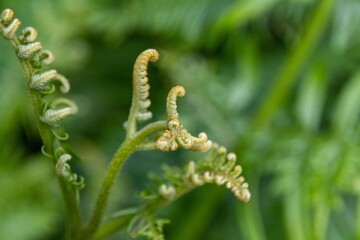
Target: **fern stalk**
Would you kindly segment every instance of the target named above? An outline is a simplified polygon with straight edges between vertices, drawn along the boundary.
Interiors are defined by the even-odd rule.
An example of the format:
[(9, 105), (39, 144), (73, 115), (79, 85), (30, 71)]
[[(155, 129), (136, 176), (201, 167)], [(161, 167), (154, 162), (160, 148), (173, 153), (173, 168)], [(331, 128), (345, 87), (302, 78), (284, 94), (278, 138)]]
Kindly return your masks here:
[(123, 165), (130, 155), (135, 152), (140, 144), (144, 142), (147, 138), (155, 133), (165, 130), (167, 127), (167, 123), (164, 121), (159, 121), (150, 124), (145, 127), (139, 131), (132, 137), (127, 139), (121, 144), (110, 163), (99, 192), (93, 212), (93, 214), (88, 224), (85, 228), (82, 236), (86, 236), (86, 239), (90, 239), (95, 233), (99, 227), (104, 214), (105, 208), (106, 208), (111, 189), (118, 174), (120, 172)]

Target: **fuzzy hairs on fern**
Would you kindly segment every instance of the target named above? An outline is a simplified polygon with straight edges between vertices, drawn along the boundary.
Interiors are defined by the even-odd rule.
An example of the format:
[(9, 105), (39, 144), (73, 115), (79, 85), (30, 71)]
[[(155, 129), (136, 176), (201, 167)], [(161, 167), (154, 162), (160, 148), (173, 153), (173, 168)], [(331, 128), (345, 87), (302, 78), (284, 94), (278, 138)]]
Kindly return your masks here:
[(134, 65), (133, 76), (133, 91), (132, 104), (130, 110), (128, 121), (126, 122), (125, 126), (127, 130), (128, 136), (132, 136), (136, 131), (136, 127), (137, 123), (144, 122), (152, 118), (152, 113), (147, 109), (150, 107), (151, 103), (150, 99), (148, 99), (150, 92), (150, 86), (148, 82), (149, 80), (147, 75), (147, 71), (148, 63), (158, 61), (159, 55), (157, 51), (153, 49), (149, 49), (142, 52), (137, 58)]

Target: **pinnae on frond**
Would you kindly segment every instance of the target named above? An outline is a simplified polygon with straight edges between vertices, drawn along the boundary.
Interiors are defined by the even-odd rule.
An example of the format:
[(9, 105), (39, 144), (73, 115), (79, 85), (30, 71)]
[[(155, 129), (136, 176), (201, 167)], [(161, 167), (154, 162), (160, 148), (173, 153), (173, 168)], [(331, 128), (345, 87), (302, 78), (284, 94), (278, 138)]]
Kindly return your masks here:
[(167, 118), (170, 119), (179, 119), (179, 115), (177, 109), (177, 97), (182, 97), (184, 96), (186, 92), (183, 86), (175, 86), (170, 90), (168, 95), (166, 108), (167, 114)]
[(204, 152), (210, 149), (212, 145), (212, 143), (208, 138), (206, 133), (202, 132), (196, 137), (192, 136), (183, 126), (180, 121), (179, 116), (177, 109), (177, 97), (181, 97), (185, 95), (185, 89), (181, 86), (174, 86), (170, 91), (168, 95), (167, 100), (166, 108), (167, 116), (168, 130), (165, 130), (161, 136), (157, 139), (155, 147), (159, 150), (164, 151), (174, 151), (180, 146), (185, 149), (191, 150), (193, 151)]
[(10, 9), (7, 9), (3, 10), (3, 11), (1, 15), (1, 20), (4, 24), (8, 24), (11, 20), (13, 18), (14, 12)]
[(18, 19), (13, 19), (12, 21), (12, 18), (14, 14), (12, 10), (10, 9), (6, 9), (2, 12), (1, 17), (1, 23), (2, 23), (6, 26), (4, 29), (0, 29), (2, 30), (2, 35), (7, 39), (13, 39), (17, 30), (19, 27), (21, 23)]
[(71, 168), (70, 166), (67, 162), (71, 160), (71, 155), (67, 153), (62, 153), (58, 158), (55, 167), (56, 174), (66, 181), (67, 182), (72, 185), (78, 190), (82, 189), (85, 185), (84, 179), (81, 175), (80, 177), (76, 174), (72, 172), (71, 173)]
[[(249, 186), (242, 175), (242, 166), (236, 163), (236, 154), (227, 152), (226, 148), (222, 147), (217, 144), (213, 144), (212, 148), (207, 156), (201, 160), (197, 161), (191, 161), (182, 169), (171, 167), (168, 168), (164, 178), (157, 179), (157, 194), (162, 198), (168, 201), (172, 201), (176, 199), (198, 187), (200, 187), (206, 184), (215, 184), (218, 186), (224, 186), (232, 192), (236, 198), (247, 203), (250, 199), (251, 195), (248, 188)], [(175, 172), (176, 172), (176, 178), (169, 174)]]
[(27, 27), (23, 29), (19, 37), (19, 40), (24, 43), (30, 43), (35, 41), (37, 37), (38, 34), (36, 29), (32, 27)]
[(44, 93), (52, 92), (49, 90), (54, 88), (50, 83), (55, 80), (61, 83), (62, 87), (61, 85), (60, 91), (63, 93), (67, 93), (70, 89), (70, 85), (68, 81), (64, 76), (60, 74), (55, 70), (50, 70), (48, 71), (36, 74), (31, 77), (30, 88), (35, 89), (41, 91)]
[(212, 152), (210, 157), (204, 162), (197, 165), (194, 161), (190, 161), (187, 167), (186, 176), (192, 184), (196, 186), (200, 186), (206, 183), (213, 183), (219, 186), (225, 185), (226, 188), (231, 190), (236, 197), (241, 200), (245, 202), (249, 202), (251, 195), (248, 189), (249, 184), (245, 182), (245, 178), (241, 175), (242, 171), (242, 167), (236, 164), (236, 155), (233, 153), (224, 154), (223, 148), (218, 146), (219, 145), (214, 144)]
[(42, 121), (52, 126), (58, 126), (60, 120), (64, 119), (65, 118), (70, 115), (77, 113), (78, 109), (75, 103), (68, 99), (64, 98), (60, 98), (53, 100), (49, 105), (50, 109), (45, 109), (45, 111), (42, 117), (41, 118)]
[(143, 122), (148, 120), (152, 118), (152, 113), (148, 109), (152, 102), (148, 99), (150, 86), (148, 83), (147, 69), (149, 61), (154, 62), (158, 60), (159, 56), (158, 52), (153, 49), (149, 49), (142, 52), (137, 58), (134, 65), (133, 76), (133, 92), (132, 103), (128, 120), (126, 124), (128, 135), (133, 135), (136, 131), (136, 126), (137, 122)]
[(171, 200), (175, 198), (176, 196), (176, 189), (171, 185), (162, 184), (159, 188), (159, 192), (161, 196), (162, 195), (165, 199)]

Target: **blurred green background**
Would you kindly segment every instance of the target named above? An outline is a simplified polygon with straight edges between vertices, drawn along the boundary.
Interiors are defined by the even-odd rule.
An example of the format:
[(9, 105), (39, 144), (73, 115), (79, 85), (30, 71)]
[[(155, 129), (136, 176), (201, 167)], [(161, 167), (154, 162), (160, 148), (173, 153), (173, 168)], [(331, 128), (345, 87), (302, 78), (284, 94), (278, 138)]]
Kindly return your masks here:
[[(231, 240), (295, 239), (360, 239), (360, 130), (359, 125), (360, 103), (360, 1), (353, 0), (121, 0), (92, 1), (88, 0), (37, 0), (27, 1), (1, 0), (0, 9), (12, 8), (25, 27), (30, 25), (36, 28), (45, 48), (55, 52), (56, 64), (50, 65), (70, 79), (72, 88), (70, 96), (80, 107), (79, 114), (64, 121), (64, 126), (70, 134), (69, 146), (78, 157), (72, 161), (74, 171), (86, 177), (86, 188), (81, 192), (83, 217), (88, 216), (107, 163), (124, 136), (123, 123), (126, 119), (131, 102), (132, 67), (137, 55), (147, 48), (156, 48), (160, 53), (160, 60), (149, 68), (151, 90), (152, 110), (156, 119), (165, 119), (165, 98), (170, 88), (178, 84), (187, 88), (187, 95), (179, 100), (179, 108), (185, 125), (193, 134), (205, 130), (210, 138), (236, 152), (250, 186), (252, 198), (248, 204), (238, 202), (231, 193), (212, 186), (206, 186), (187, 195), (159, 213), (163, 217), (169, 217), (172, 223), (164, 228), (168, 240), (222, 239)], [(32, 113), (19, 64), (13, 51), (3, 39), (0, 43), (0, 198), (0, 239), (62, 239), (64, 232), (64, 221), (62, 204), (51, 161), (40, 154), (41, 141), (35, 128)], [(109, 212), (134, 205), (138, 202), (136, 194), (148, 184), (147, 175), (148, 171), (159, 172), (163, 163), (182, 165), (195, 156), (182, 151), (172, 153), (149, 152), (136, 154), (128, 161), (119, 178), (110, 201)], [(123, 231), (111, 239), (129, 239)]]

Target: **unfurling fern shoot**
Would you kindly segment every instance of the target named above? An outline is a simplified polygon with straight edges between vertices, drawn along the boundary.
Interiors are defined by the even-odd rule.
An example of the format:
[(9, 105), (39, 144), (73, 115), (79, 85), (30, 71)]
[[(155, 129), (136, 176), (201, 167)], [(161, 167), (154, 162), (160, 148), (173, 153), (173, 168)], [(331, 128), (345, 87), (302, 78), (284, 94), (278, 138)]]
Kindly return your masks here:
[[(149, 49), (141, 53), (135, 61), (133, 76), (133, 92), (132, 103), (127, 121), (125, 125), (127, 136), (119, 146), (110, 162), (99, 191), (93, 211), (89, 220), (83, 222), (80, 216), (78, 205), (80, 203), (79, 190), (85, 186), (84, 178), (71, 171), (70, 161), (73, 157), (62, 144), (70, 136), (61, 128), (61, 120), (78, 112), (78, 108), (72, 100), (57, 95), (69, 93), (70, 87), (69, 81), (55, 69), (43, 71), (41, 66), (53, 63), (54, 55), (49, 51), (43, 49), (42, 43), (36, 41), (38, 33), (33, 27), (26, 27), (17, 35), (21, 22), (17, 19), (13, 19), (13, 10), (7, 9), (2, 12), (0, 20), (0, 33), (10, 44), (14, 49), (21, 64), (34, 112), (37, 127), (43, 142), (42, 153), (53, 160), (55, 172), (57, 176), (64, 202), (67, 221), (67, 239), (102, 239), (121, 229), (127, 228), (130, 235), (134, 237), (141, 236), (151, 239), (165, 239), (163, 232), (163, 226), (168, 220), (156, 218), (156, 211), (160, 208), (194, 189), (207, 183), (222, 185), (231, 190), (236, 197), (245, 202), (250, 200), (250, 192), (242, 174), (242, 167), (236, 163), (236, 155), (232, 153), (227, 154), (226, 149), (215, 144), (208, 138), (207, 134), (202, 132), (196, 138), (182, 125), (177, 108), (177, 98), (185, 96), (185, 89), (181, 86), (175, 86), (169, 91), (166, 103), (166, 120), (151, 122), (138, 130), (138, 123), (144, 123), (152, 118), (152, 114), (148, 109), (152, 103), (149, 98), (150, 88), (147, 70), (149, 62), (154, 62), (158, 60), (159, 54), (155, 49)], [(129, 156), (135, 152), (149, 150), (174, 151), (180, 148), (197, 152), (204, 152), (209, 151), (209, 155), (200, 161), (191, 161), (182, 169), (177, 169), (176, 177), (170, 174), (166, 174), (150, 197), (145, 198), (141, 205), (114, 218), (108, 217), (106, 222), (102, 221), (110, 194), (116, 178)], [(175, 169), (174, 166), (167, 169)]]

